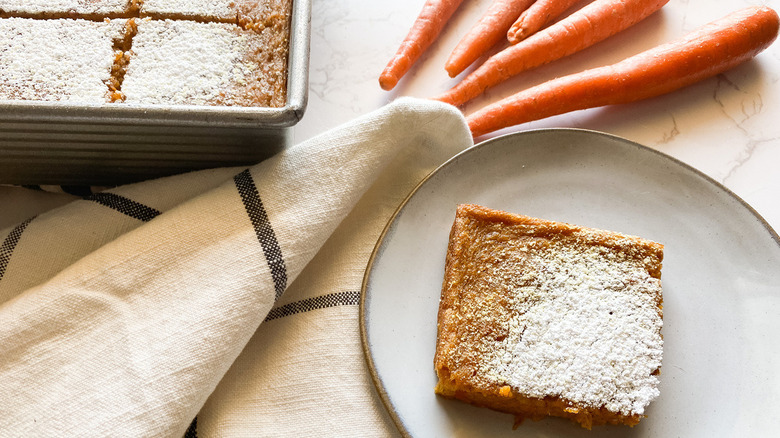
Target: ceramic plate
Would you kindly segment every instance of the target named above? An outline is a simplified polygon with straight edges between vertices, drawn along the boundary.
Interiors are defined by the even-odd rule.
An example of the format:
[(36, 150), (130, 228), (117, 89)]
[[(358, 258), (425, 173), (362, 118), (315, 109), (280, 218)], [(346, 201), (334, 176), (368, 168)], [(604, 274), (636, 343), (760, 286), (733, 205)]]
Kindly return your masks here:
[[(608, 134), (572, 129), (556, 129), (525, 132), (492, 139), (454, 157), (426, 178), (399, 208), (377, 244), (364, 279), (361, 312), (364, 347), (371, 372), (382, 399), (402, 433), (417, 437), (499, 437), (618, 436), (649, 437), (774, 436), (780, 428), (780, 347), (775, 338), (780, 331), (780, 238), (751, 208), (724, 187), (686, 165), (656, 151)], [(436, 378), (433, 368), (437, 312), (449, 231), (458, 203), (473, 203), (521, 214), (641, 236), (666, 245), (662, 281), (664, 292), (664, 355), (659, 396), (646, 411), (647, 417), (637, 427), (603, 426), (590, 433), (563, 419), (527, 421), (514, 431), (512, 416), (434, 396)]]

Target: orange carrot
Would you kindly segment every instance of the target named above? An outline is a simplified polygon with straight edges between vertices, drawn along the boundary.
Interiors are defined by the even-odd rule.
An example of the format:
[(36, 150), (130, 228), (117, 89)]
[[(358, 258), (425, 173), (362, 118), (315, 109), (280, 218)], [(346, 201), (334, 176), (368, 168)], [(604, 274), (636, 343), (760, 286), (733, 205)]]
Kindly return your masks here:
[(575, 53), (615, 34), (639, 22), (666, 4), (669, 0), (597, 0), (568, 17), (533, 35), (527, 39), (502, 51), (491, 57), (450, 90), (436, 99), (455, 105), (460, 106), (483, 93), (488, 88), (494, 86), (520, 73)]
[(510, 126), (572, 111), (608, 105), (626, 103), (656, 96), (673, 91), (725, 71), (753, 57), (770, 45), (777, 37), (780, 21), (776, 12), (768, 7), (750, 7), (735, 12), (721, 19), (708, 24), (677, 41), (658, 46), (612, 65), (593, 69), (552, 80), (521, 92), (482, 109), (466, 118), (472, 133), (475, 137)]
[(379, 77), (380, 86), (385, 90), (389, 90), (393, 88), (404, 74), (408, 71), (421, 55), (436, 39), (446, 23), (459, 6), (463, 0), (427, 0), (421, 12), (395, 55), (390, 61)]
[(510, 43), (515, 44), (541, 29), (545, 26), (553, 21), (580, 0), (538, 0), (519, 16), (519, 17), (511, 26), (507, 33), (507, 38)]
[(464, 37), (455, 48), (445, 64), (445, 69), (451, 77), (455, 77), (499, 42), (503, 40), (505, 35), (514, 21), (532, 4), (535, 0), (495, 0), (479, 21)]

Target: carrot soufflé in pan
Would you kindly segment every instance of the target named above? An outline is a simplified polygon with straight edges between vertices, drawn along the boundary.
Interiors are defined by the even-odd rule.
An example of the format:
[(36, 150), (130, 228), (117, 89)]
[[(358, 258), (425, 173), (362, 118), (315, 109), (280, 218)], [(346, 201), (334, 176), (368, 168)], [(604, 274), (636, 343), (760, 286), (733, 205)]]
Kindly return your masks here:
[(95, 104), (188, 105), (263, 107), (283, 107), (286, 102), (287, 72), (292, 0), (218, 0), (206, 2), (187, 0), (99, 0), (86, 2), (82, 0), (0, 0), (0, 95), (0, 100), (64, 101)]

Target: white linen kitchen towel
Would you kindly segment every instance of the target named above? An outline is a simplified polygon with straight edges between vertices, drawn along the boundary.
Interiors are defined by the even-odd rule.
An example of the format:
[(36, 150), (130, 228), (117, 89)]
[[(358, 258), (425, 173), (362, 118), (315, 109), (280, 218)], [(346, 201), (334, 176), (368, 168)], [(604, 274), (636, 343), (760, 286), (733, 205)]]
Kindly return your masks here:
[(116, 437), (247, 436), (385, 436), (396, 433), (373, 389), (361, 350), (357, 307), (362, 276), (374, 244), (396, 207), (424, 176), (453, 155), (473, 144), (463, 117), (453, 106), (405, 97), (381, 109), (289, 149), (248, 169), (215, 169), (120, 187), (96, 194), (39, 215), (0, 233), (0, 436)]

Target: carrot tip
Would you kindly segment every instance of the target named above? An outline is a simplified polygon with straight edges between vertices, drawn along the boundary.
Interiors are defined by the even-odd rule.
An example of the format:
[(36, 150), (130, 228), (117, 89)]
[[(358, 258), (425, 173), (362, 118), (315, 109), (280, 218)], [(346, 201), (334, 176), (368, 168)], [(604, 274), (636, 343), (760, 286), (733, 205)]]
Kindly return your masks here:
[(445, 69), (448, 74), (448, 76), (451, 78), (455, 78), (462, 71), (454, 67), (451, 67), (445, 66)]
[(398, 79), (392, 76), (383, 74), (379, 78), (379, 82), (380, 86), (383, 90), (388, 91), (392, 90), (398, 82)]
[(516, 44), (525, 39), (525, 33), (522, 28), (511, 28), (507, 33), (507, 39), (510, 44)]
[(453, 104), (451, 100), (447, 98), (447, 94), (438, 96), (432, 98), (432, 100), (434, 100), (449, 104)]

